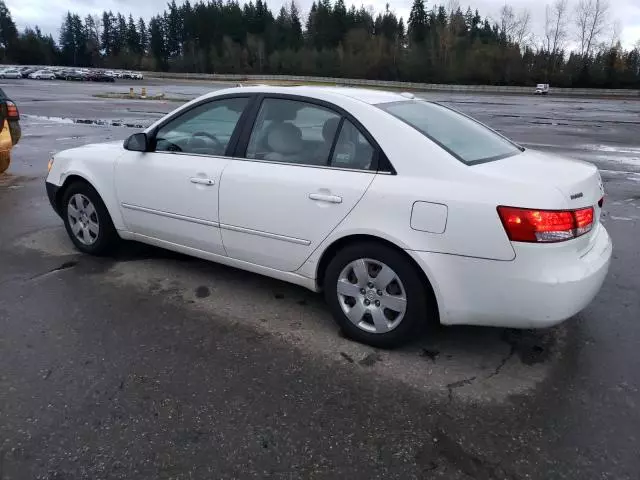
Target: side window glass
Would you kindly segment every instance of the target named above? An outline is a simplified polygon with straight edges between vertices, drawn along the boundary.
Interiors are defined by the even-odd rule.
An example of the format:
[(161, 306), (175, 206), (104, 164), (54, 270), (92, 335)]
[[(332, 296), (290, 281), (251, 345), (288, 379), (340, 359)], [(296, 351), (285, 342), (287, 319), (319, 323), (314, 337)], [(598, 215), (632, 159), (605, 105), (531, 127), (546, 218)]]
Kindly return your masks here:
[(255, 122), (248, 144), (246, 158), (310, 165), (328, 165), (330, 152), (341, 116), (331, 110), (307, 102), (279, 99), (267, 99), (263, 101)]
[(242, 113), (248, 102), (249, 98), (230, 98), (211, 102), (198, 106), (166, 124), (158, 132), (156, 136), (156, 152), (176, 152), (211, 155), (224, 155), (234, 130)]
[(349, 120), (345, 119), (342, 126), (334, 151), (331, 161), (331, 166), (335, 167), (355, 169), (370, 169), (373, 160), (375, 150), (368, 141), (362, 134)]

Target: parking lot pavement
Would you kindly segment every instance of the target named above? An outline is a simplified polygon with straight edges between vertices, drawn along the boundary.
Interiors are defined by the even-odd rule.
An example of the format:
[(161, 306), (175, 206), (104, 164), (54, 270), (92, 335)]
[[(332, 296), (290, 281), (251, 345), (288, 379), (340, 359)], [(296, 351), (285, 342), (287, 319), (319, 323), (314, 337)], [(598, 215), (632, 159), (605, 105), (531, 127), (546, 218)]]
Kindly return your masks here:
[[(91, 97), (91, 92), (60, 92), (60, 97), (76, 96), (73, 108), (34, 81), (38, 90), (4, 88), (25, 112), (23, 139), (15, 150), (9, 174), (0, 178), (0, 341), (0, 401), (0, 478), (266, 478), (525, 478), (636, 478), (640, 465), (638, 441), (640, 360), (636, 347), (640, 339), (639, 262), (640, 177), (635, 168), (632, 137), (624, 136), (628, 125), (611, 123), (611, 137), (596, 141), (619, 149), (601, 162), (607, 193), (603, 219), (613, 238), (616, 251), (609, 276), (598, 298), (578, 317), (554, 329), (537, 332), (465, 327), (448, 328), (397, 351), (378, 351), (340, 338), (319, 296), (295, 286), (140, 245), (127, 245), (112, 258), (98, 259), (79, 255), (72, 247), (46, 198), (42, 184), (50, 152), (91, 142), (121, 139), (136, 130), (111, 124), (152, 121), (176, 103), (111, 101)], [(550, 151), (590, 154), (584, 142), (560, 144), (562, 136), (531, 124), (528, 130), (516, 124), (528, 138), (539, 136)], [(77, 118), (107, 121), (102, 125), (69, 123)], [(36, 90), (46, 100), (33, 102)], [(511, 102), (530, 102), (517, 96)]]

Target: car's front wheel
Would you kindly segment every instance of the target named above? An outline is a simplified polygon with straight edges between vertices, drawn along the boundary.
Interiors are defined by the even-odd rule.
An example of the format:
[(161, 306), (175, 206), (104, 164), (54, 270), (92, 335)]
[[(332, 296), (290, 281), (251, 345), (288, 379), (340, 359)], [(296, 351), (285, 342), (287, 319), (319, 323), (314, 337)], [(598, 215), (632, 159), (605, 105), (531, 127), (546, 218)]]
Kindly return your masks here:
[(437, 311), (431, 299), (430, 290), (424, 282), (415, 265), (403, 254), (395, 249), (380, 243), (370, 242), (349, 245), (337, 253), (327, 267), (324, 279), (325, 296), (333, 315), (343, 332), (349, 337), (357, 341), (381, 348), (392, 348), (407, 342), (419, 328), (429, 325), (429, 320), (437, 320)]
[(107, 209), (96, 190), (87, 183), (79, 181), (69, 186), (64, 193), (62, 200), (61, 212), (67, 233), (78, 250), (82, 252), (98, 256), (108, 254), (117, 245), (119, 238)]

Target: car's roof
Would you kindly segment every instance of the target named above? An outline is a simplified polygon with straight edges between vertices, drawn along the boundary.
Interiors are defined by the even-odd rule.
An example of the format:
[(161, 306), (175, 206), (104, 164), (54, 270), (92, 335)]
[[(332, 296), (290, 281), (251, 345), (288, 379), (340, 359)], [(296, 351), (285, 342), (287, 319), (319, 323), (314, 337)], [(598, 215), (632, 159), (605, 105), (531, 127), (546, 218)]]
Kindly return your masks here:
[(375, 104), (401, 101), (413, 98), (412, 94), (403, 94), (380, 90), (358, 88), (342, 87), (318, 86), (284, 86), (256, 85), (255, 86), (239, 87), (224, 90), (223, 92), (218, 91), (210, 95), (214, 96), (221, 93), (244, 93), (248, 92), (259, 93), (267, 93), (290, 94), (323, 99), (328, 97), (335, 97), (339, 102), (340, 98), (347, 97), (370, 104)]

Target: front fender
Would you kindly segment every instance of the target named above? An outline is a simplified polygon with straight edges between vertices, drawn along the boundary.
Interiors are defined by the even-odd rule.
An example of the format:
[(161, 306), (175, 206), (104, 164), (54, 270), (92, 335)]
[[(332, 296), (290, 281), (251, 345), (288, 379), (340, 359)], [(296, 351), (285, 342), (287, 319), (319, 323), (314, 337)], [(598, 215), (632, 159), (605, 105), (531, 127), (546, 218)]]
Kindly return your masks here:
[(105, 205), (117, 230), (124, 230), (125, 228), (116, 195), (114, 181), (114, 171), (116, 162), (120, 155), (112, 151), (93, 150), (83, 147), (78, 149), (69, 150), (56, 155), (52, 168), (47, 178), (47, 182), (60, 187), (58, 196), (63, 195), (64, 189), (73, 179), (80, 179), (87, 182), (97, 191)]

